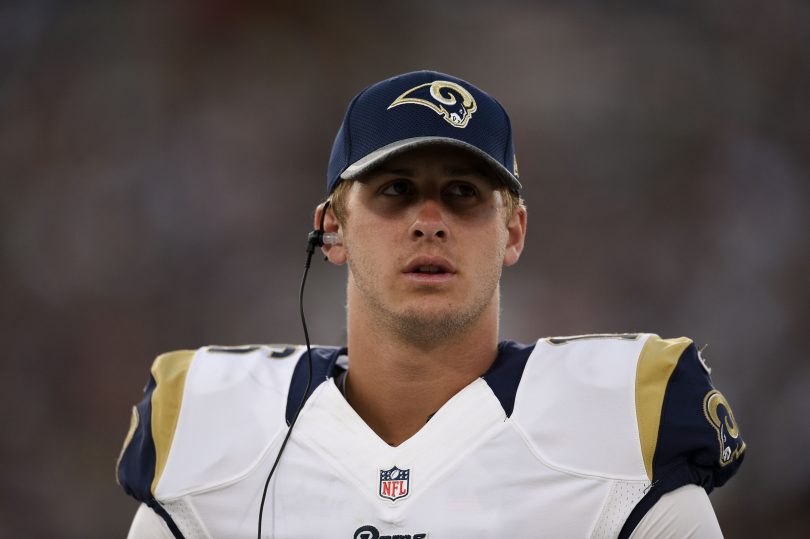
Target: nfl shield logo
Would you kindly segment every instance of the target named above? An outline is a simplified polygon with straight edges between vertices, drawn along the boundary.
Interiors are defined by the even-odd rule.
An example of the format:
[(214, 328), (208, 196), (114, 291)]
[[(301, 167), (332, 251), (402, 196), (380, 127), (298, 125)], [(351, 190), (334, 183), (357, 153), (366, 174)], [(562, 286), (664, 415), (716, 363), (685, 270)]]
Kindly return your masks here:
[(409, 494), (409, 481), (410, 469), (403, 470), (395, 466), (387, 470), (380, 470), (379, 491), (379, 496), (392, 501), (405, 497)]

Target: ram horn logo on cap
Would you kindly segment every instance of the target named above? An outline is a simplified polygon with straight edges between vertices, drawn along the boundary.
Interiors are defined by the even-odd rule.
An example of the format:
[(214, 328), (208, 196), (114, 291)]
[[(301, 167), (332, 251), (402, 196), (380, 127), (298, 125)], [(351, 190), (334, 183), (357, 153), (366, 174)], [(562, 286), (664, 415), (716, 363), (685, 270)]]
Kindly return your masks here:
[(425, 106), (433, 110), (442, 117), (451, 125), (458, 128), (466, 127), (477, 108), (475, 100), (468, 90), (453, 82), (439, 80), (434, 82), (420, 85), (406, 91), (390, 104), (389, 109), (404, 104), (416, 104)]

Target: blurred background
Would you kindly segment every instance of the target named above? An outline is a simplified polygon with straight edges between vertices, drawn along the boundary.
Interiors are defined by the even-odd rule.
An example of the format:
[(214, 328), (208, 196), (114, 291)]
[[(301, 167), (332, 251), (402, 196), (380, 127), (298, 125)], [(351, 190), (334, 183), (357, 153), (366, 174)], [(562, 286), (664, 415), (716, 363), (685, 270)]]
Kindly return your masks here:
[[(529, 213), (529, 241), (520, 264), (504, 271), (502, 337), (529, 342), (543, 336), (601, 332), (650, 331), (669, 337), (687, 335), (705, 345), (715, 382), (730, 400), (749, 446), (747, 460), (736, 478), (711, 496), (727, 538), (806, 537), (810, 528), (809, 395), (810, 385), (810, 77), (810, 4), (804, 0), (743, 1), (517, 1), (334, 2), (205, 0), (197, 2), (10, 0), (0, 3), (0, 326), (5, 349), (0, 365), (3, 427), (0, 431), (0, 537), (123, 538), (137, 504), (115, 486), (114, 464), (154, 355), (167, 350), (215, 344), (303, 342), (297, 314), (297, 292), (313, 207), (323, 197), (327, 156), (347, 103), (362, 87), (401, 72), (428, 67), (470, 80), (498, 98), (510, 111)], [(314, 262), (306, 298), (310, 335), (320, 344), (343, 344), (345, 269)]]

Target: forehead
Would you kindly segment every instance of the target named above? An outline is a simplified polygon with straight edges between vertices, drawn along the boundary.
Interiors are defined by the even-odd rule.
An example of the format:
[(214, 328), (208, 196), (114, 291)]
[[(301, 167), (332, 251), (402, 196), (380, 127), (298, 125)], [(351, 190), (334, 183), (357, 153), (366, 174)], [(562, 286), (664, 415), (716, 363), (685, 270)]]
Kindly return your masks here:
[(476, 175), (488, 180), (494, 186), (499, 185), (495, 175), (488, 164), (479, 157), (472, 153), (456, 147), (445, 145), (428, 145), (406, 151), (391, 157), (367, 173), (360, 180), (367, 180), (384, 173), (415, 174), (425, 170), (438, 171), (450, 175)]

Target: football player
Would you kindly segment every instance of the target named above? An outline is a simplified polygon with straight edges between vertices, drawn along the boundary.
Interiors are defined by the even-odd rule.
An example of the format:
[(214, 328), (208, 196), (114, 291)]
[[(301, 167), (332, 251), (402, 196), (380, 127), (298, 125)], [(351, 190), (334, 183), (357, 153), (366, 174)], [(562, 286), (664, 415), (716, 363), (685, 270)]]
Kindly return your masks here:
[(332, 264), (348, 264), (347, 347), (262, 346), (210, 347), (164, 354), (155, 360), (143, 400), (136, 406), (118, 466), (118, 483), (140, 502), (129, 537), (240, 537), (373, 539), (722, 537), (708, 494), (734, 475), (746, 448), (728, 402), (716, 388), (694, 343), (685, 338), (663, 339), (653, 334), (620, 334), (543, 338), (528, 345), (499, 340), (500, 280), (502, 268), (519, 262), (528, 224), (508, 115), (496, 100), (466, 81), (441, 73), (423, 71), (399, 75), (366, 88), (352, 100), (336, 137), (328, 167), (327, 202), (316, 207), (314, 241)]

